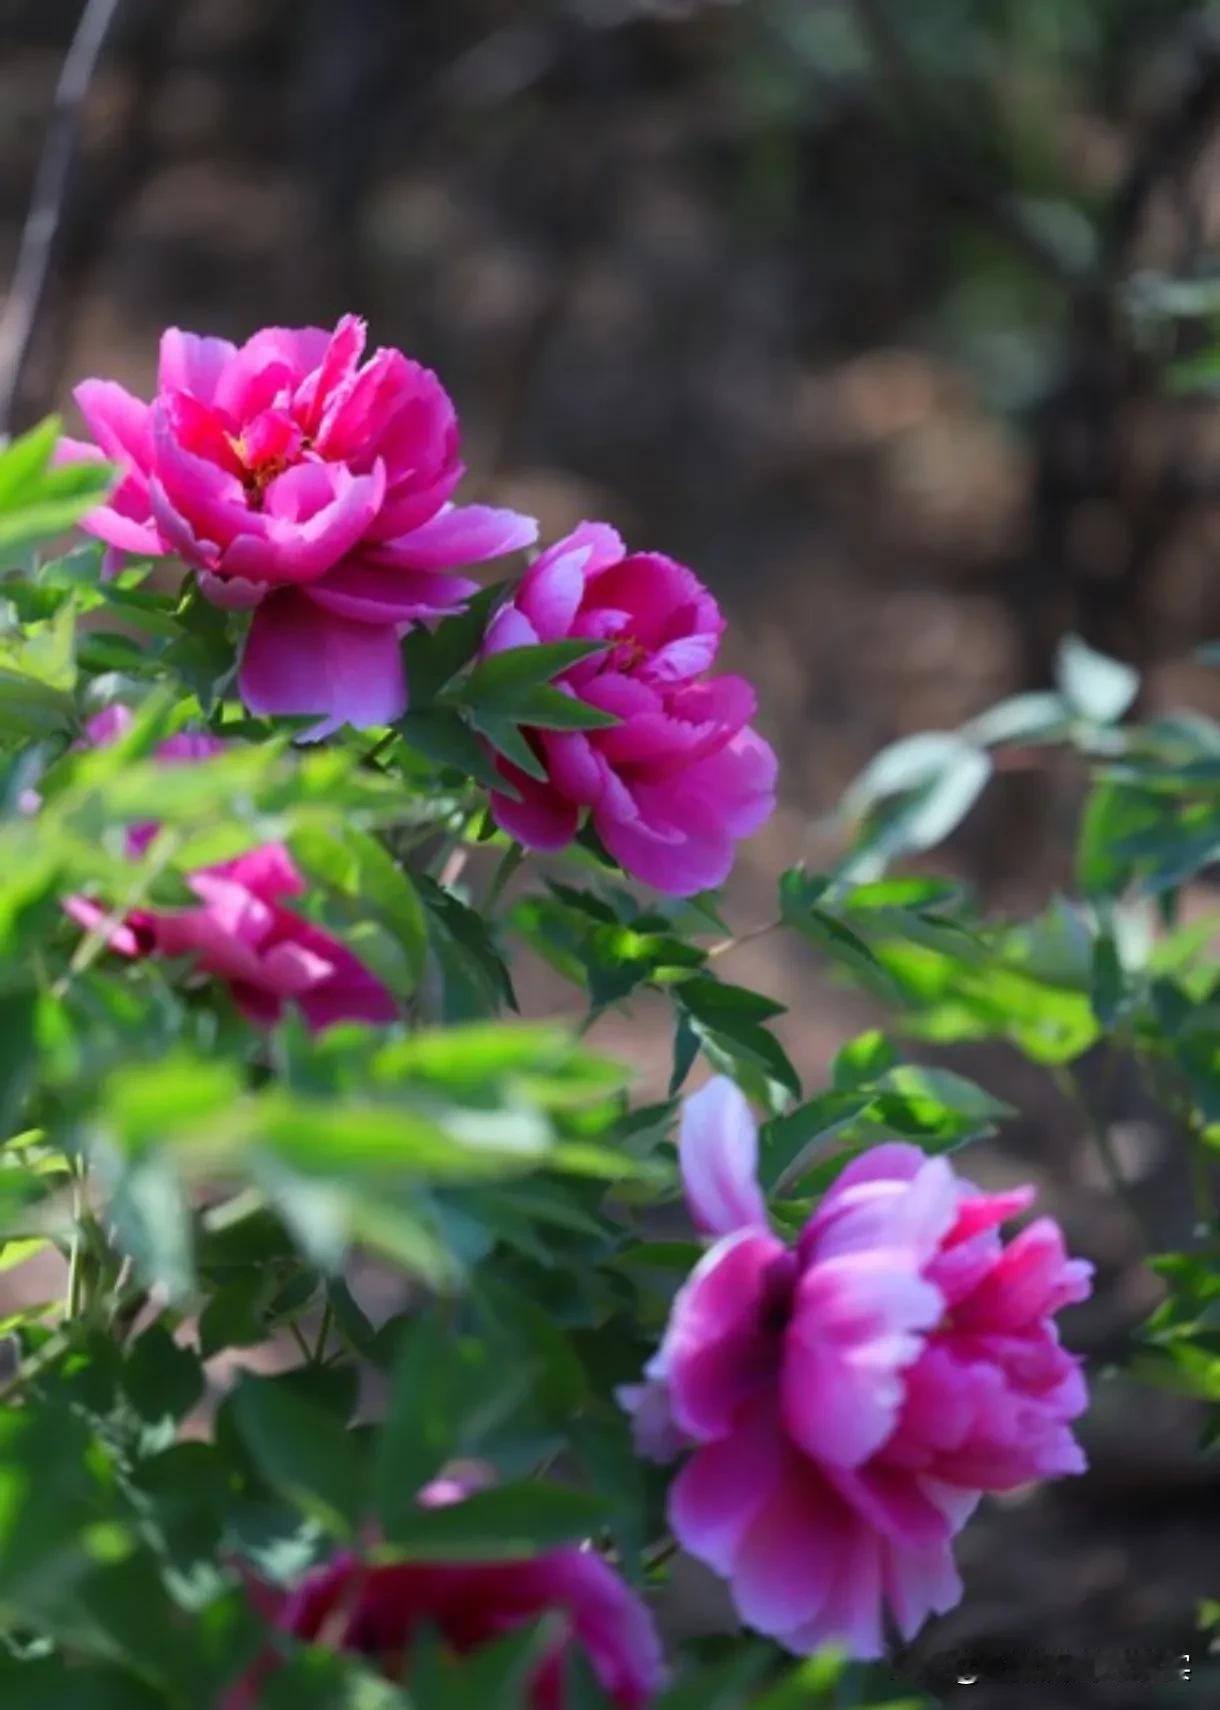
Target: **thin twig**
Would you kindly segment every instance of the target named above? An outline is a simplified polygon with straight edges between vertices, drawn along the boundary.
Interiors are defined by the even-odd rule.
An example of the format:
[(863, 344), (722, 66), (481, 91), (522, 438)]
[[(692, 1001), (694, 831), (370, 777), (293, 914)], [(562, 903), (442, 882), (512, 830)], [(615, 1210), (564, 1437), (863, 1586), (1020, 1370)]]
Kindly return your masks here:
[(322, 1315), (313, 1356), (313, 1363), (319, 1365), (325, 1364), (327, 1345), (334, 1318), (332, 1303), (327, 1299)]
[(296, 1321), (292, 1319), (287, 1326), (305, 1363), (311, 1365), (314, 1361), (314, 1354)]
[(112, 24), (122, 0), (87, 0), (62, 68), (55, 95), (54, 112), (36, 175), (30, 208), (24, 225), (10, 289), (0, 316), (0, 434), (11, 431), (14, 406), (44, 296), (57, 234), (62, 220), (72, 165), (75, 157), (81, 111)]
[(524, 859), (525, 851), (519, 843), (514, 842), (506, 851), (495, 872), (483, 907), (485, 915), (490, 918), (500, 900), (507, 885)]
[(719, 957), (750, 943), (755, 942), (782, 928), (785, 923), (781, 920), (777, 919), (720, 941), (710, 946), (707, 953), (709, 958)]

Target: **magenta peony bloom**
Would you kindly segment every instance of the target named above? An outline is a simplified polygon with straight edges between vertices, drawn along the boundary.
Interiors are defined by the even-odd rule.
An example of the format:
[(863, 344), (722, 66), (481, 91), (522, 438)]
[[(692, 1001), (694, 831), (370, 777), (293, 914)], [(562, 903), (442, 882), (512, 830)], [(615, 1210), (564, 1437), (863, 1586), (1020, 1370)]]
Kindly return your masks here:
[(96, 444), (64, 440), (61, 457), (110, 459), (123, 471), (115, 493), (82, 524), (119, 553), (178, 554), (198, 572), (204, 593), (223, 607), (256, 607), (238, 678), (242, 698), (256, 714), (319, 714), (318, 736), (346, 722), (358, 727), (394, 720), (407, 705), (399, 639), (406, 627), (459, 609), (476, 584), (446, 573), (533, 543), (537, 530), (531, 518), (483, 506), (454, 507), (449, 500), (462, 475), (454, 407), (434, 374), (394, 349), (380, 349), (364, 364), (365, 323), (347, 315), (334, 330), (268, 328), (240, 346), (171, 329), (163, 335), (156, 398), (147, 405), (111, 381), (87, 380), (74, 393)]
[(626, 554), (619, 536), (607, 525), (586, 523), (538, 558), (492, 623), (485, 646), (489, 652), (564, 639), (605, 640), (609, 649), (562, 672), (555, 686), (620, 720), (613, 728), (582, 732), (538, 730), (530, 738), (548, 776), (541, 783), (501, 758), (496, 764), (521, 798), (493, 795), (494, 816), (505, 830), (533, 849), (559, 849), (571, 841), (586, 810), (605, 847), (627, 872), (667, 893), (685, 895), (718, 885), (729, 875), (736, 841), (756, 831), (773, 811), (776, 762), (772, 749), (748, 726), (757, 704), (752, 688), (738, 676), (705, 677), (715, 658), (724, 623), (714, 600), (689, 569), (657, 553)]
[[(239, 1008), (253, 1020), (268, 1026), (277, 1021), (287, 1003), (295, 1003), (314, 1032), (345, 1019), (384, 1024), (396, 1019), (397, 1009), (390, 992), (342, 943), (284, 905), (284, 900), (303, 894), (306, 886), (284, 845), (270, 844), (188, 875), (187, 885), (199, 900), (198, 906), (172, 910), (141, 908), (131, 910), (109, 930), (109, 948), (129, 957), (190, 955), (199, 969), (226, 981)], [(156, 756), (167, 763), (189, 763), (206, 758), (226, 745), (207, 735), (182, 733), (161, 744)], [(131, 722), (128, 708), (111, 707), (91, 721), (86, 731), (89, 745), (101, 747), (117, 739)], [(67, 913), (89, 931), (109, 920), (109, 910), (92, 899), (76, 896), (65, 900)], [(127, 851), (136, 858), (156, 833), (156, 825), (133, 826), (127, 836)]]
[[(602, 1687), (618, 1710), (644, 1710), (662, 1685), (660, 1644), (648, 1610), (618, 1575), (594, 1553), (571, 1547), (553, 1550), (529, 1559), (475, 1563), (416, 1563), (371, 1567), (346, 1554), (311, 1575), (288, 1597), (260, 1588), (256, 1594), (264, 1616), (280, 1633), (366, 1656), (392, 1680), (402, 1680), (411, 1645), (426, 1626), (460, 1655), (504, 1637), (510, 1630), (548, 1615), (560, 1618), (563, 1630), (532, 1681), (532, 1710), (565, 1710), (565, 1652), (572, 1642), (583, 1648)], [(262, 1684), (276, 1663), (265, 1657), (225, 1698), (220, 1710), (254, 1710)]]
[(694, 1221), (716, 1239), (675, 1299), (665, 1337), (641, 1384), (621, 1391), (641, 1452), (659, 1460), (693, 1449), (670, 1489), (669, 1517), (677, 1541), (727, 1579), (741, 1620), (801, 1654), (835, 1641), (861, 1660), (881, 1654), (885, 1609), (905, 1638), (962, 1596), (950, 1545), (981, 1495), (1084, 1470), (1084, 1456), (1069, 1427), (1088, 1405), (1079, 1361), (1060, 1347), (1052, 1316), (1089, 1293), (1090, 1264), (1068, 1258), (1056, 1223), (1039, 1218), (1004, 1246), (997, 1226), (1032, 1203), (1032, 1189), (988, 1194), (909, 1144), (883, 1144), (847, 1165), (791, 1247), (769, 1230), (755, 1174), (758, 1137), (745, 1101), (735, 1085), (720, 1077), (686, 1102), (680, 1133), (681, 1168)]

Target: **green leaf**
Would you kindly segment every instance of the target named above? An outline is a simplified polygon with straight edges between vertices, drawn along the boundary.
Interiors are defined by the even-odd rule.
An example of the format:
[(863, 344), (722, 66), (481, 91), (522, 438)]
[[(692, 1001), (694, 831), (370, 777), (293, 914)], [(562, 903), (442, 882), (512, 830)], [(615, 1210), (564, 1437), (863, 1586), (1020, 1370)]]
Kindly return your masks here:
[(810, 904), (807, 877), (802, 871), (793, 870), (783, 874), (780, 883), (780, 904), (784, 920), (847, 969), (866, 987), (891, 1002), (901, 1002), (903, 995), (901, 987), (861, 937), (827, 911)]
[(34, 1029), (36, 998), (33, 986), (24, 986), (15, 991), (0, 993), (0, 1137), (7, 1136), (17, 1123), (23, 1099), (34, 1078), (36, 1069)]
[(385, 1539), (396, 1541), (416, 1513), (418, 1492), (454, 1453), (456, 1397), (452, 1340), (437, 1311), (428, 1311), (412, 1322), (403, 1338), (395, 1366), (386, 1416), (379, 1435), (373, 1471), (374, 1505)]
[(181, 1303), (192, 1293), (195, 1281), (190, 1214), (184, 1186), (173, 1158), (164, 1152), (151, 1152), (116, 1163), (104, 1155), (99, 1161), (101, 1175), (108, 1185), (107, 1210), (119, 1249), (129, 1254), (142, 1280), (163, 1290), (168, 1300)]
[(780, 1191), (797, 1180), (810, 1161), (816, 1143), (827, 1141), (851, 1126), (874, 1102), (872, 1093), (836, 1092), (824, 1093), (802, 1104), (791, 1112), (764, 1124), (760, 1134), (759, 1180), (766, 1191)]
[(1124, 972), (1113, 934), (1107, 931), (1099, 934), (1094, 944), (1092, 995), (1093, 1008), (1099, 1022), (1105, 1028), (1113, 1027), (1123, 1005), (1125, 986)]
[(257, 1378), (244, 1374), (228, 1404), (240, 1436), (267, 1484), (334, 1534), (349, 1537), (363, 1517), (365, 1477), (358, 1440), (331, 1414), (296, 1390), (287, 1380)]
[(1080, 717), (1097, 724), (1108, 725), (1117, 722), (1133, 703), (1140, 687), (1140, 675), (1133, 667), (1099, 653), (1077, 636), (1069, 635), (1060, 642), (1057, 658), (1057, 679), (1062, 692)]
[(470, 713), (473, 725), (505, 759), (529, 776), (543, 782), (547, 776), (546, 767), (529, 742), (521, 726), (516, 719), (488, 709), (476, 708)]
[(1072, 722), (1073, 710), (1063, 696), (1049, 691), (1034, 691), (1007, 698), (970, 721), (962, 730), (962, 735), (972, 742), (987, 746), (1051, 741), (1064, 735)]
[(191, 1349), (177, 1344), (163, 1323), (153, 1323), (138, 1339), (125, 1358), (122, 1379), (124, 1392), (135, 1411), (151, 1431), (164, 1433), (166, 1448), (172, 1442), (175, 1426), (197, 1403), (204, 1393), (204, 1375), (199, 1359)]
[(586, 1537), (606, 1522), (606, 1505), (602, 1500), (557, 1484), (535, 1481), (501, 1485), (474, 1493), (461, 1502), (434, 1508), (417, 1508), (401, 1529), (392, 1555), (429, 1560), (470, 1560), (526, 1557), (550, 1546)]
[(439, 766), (458, 771), (488, 788), (502, 792), (512, 799), (518, 799), (518, 794), (513, 785), (498, 772), (482, 743), (457, 711), (440, 708), (412, 709), (399, 720), (397, 727), (405, 743)]
[(422, 975), (427, 939), (427, 927), (423, 907), (411, 878), (375, 837), (351, 825), (304, 828), (292, 837), (291, 848), (308, 870), (366, 909), (371, 908), (391, 931), (406, 960), (412, 989)]
[(885, 1035), (877, 1030), (869, 1030), (844, 1045), (836, 1055), (832, 1068), (832, 1080), (836, 1090), (848, 1091), (871, 1085), (898, 1061), (897, 1053)]
[(126, 1154), (136, 1157), (170, 1134), (183, 1138), (195, 1132), (206, 1133), (216, 1119), (228, 1113), (244, 1092), (236, 1066), (225, 1060), (208, 1061), (181, 1051), (156, 1064), (141, 1062), (121, 1066), (108, 1078), (103, 1090), (103, 1107), (107, 1120), (107, 1130)]
[(50, 461), (61, 432), (58, 418), (52, 417), (0, 450), (0, 548), (5, 550), (54, 537), (70, 528), (103, 497), (114, 481), (115, 471), (106, 463), (85, 461), (54, 467)]
[(935, 1140), (937, 1151), (992, 1132), (994, 1122), (1017, 1114), (1013, 1108), (970, 1081), (948, 1070), (902, 1063), (886, 1071), (876, 1083), (878, 1111), (884, 1121), (918, 1141)]
[(487, 924), (480, 915), (430, 878), (419, 877), (417, 884), (423, 902), (428, 912), (434, 935), (438, 935), (465, 972), (477, 982), (488, 1007), (495, 1009), (506, 1006), (514, 1010), (518, 1008), (508, 969), (496, 948)]
[(402, 647), (412, 711), (421, 713), (430, 708), (437, 695), (479, 651), (496, 605), (505, 597), (506, 584), (496, 584), (481, 590), (471, 598), (462, 611), (444, 619), (433, 629), (420, 625), (413, 626), (403, 641)]
[(749, 989), (702, 976), (682, 981), (676, 994), (683, 1005), (695, 1018), (713, 1027), (763, 1023), (785, 1013), (786, 1006)]
[(751, 1710), (818, 1710), (821, 1705), (830, 1710), (838, 1701), (835, 1690), (844, 1672), (845, 1658), (832, 1648), (808, 1658), (800, 1664), (780, 1683), (761, 1696)]
[(512, 717), (522, 725), (532, 728), (556, 730), (591, 730), (612, 728), (621, 722), (619, 717), (594, 706), (572, 693), (547, 685), (541, 685), (514, 699)]
[(453, 698), (468, 707), (516, 716), (517, 708), (530, 691), (548, 682), (577, 662), (606, 651), (607, 643), (603, 641), (568, 640), (507, 649), (481, 660), (462, 683)]
[(86, 1666), (55, 1656), (20, 1662), (0, 1648), (0, 1701), (28, 1710), (164, 1710), (165, 1695), (123, 1668)]

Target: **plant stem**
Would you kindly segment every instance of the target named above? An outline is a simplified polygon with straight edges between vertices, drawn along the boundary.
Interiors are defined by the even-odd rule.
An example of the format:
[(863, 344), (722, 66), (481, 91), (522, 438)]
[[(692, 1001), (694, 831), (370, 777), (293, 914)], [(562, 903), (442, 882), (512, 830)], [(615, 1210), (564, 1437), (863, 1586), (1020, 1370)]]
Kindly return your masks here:
[(66, 1333), (61, 1331), (47, 1341), (40, 1350), (14, 1372), (10, 1378), (0, 1385), (0, 1403), (4, 1403), (20, 1392), (23, 1387), (51, 1366), (68, 1348), (70, 1340)]
[(306, 1364), (312, 1364), (314, 1360), (314, 1355), (296, 1321), (292, 1320), (288, 1323), (288, 1328)]
[(142, 902), (147, 892), (171, 860), (182, 842), (182, 837), (176, 832), (161, 831), (157, 836), (146, 859), (124, 899), (89, 931), (81, 941), (66, 970), (53, 986), (52, 995), (58, 999), (64, 996), (73, 978), (86, 971), (109, 944), (113, 933), (122, 926), (128, 913)]
[(1086, 1130), (1093, 1142), (1107, 1177), (1116, 1196), (1123, 1203), (1137, 1227), (1147, 1249), (1154, 1252), (1158, 1244), (1147, 1224), (1136, 1194), (1125, 1178), (1104, 1113), (1094, 1109), (1086, 1095), (1078, 1075), (1071, 1068), (1059, 1067), (1054, 1072), (1055, 1078), (1066, 1097), (1074, 1104), (1085, 1123)]
[(514, 842), (506, 851), (495, 872), (483, 906), (485, 915), (491, 916), (509, 882), (524, 858), (525, 851), (521, 845)]
[(326, 1347), (333, 1322), (333, 1309), (328, 1299), (323, 1311), (319, 1331), (313, 1356), (313, 1363), (320, 1365), (325, 1362)]
[(84, 1232), (83, 1228), (84, 1206), (84, 1171), (79, 1159), (71, 1159), (70, 1163), (72, 1175), (72, 1208), (73, 1228), (70, 1251), (65, 1313), (66, 1319), (76, 1319), (81, 1313), (84, 1302)]
[(785, 924), (781, 919), (777, 919), (738, 935), (720, 941), (709, 948), (708, 953), (710, 959), (730, 952), (744, 945), (761, 939), (780, 929)]
[(362, 756), (361, 764), (366, 766), (374, 764), (381, 754), (392, 744), (399, 734), (396, 729), (391, 729), (375, 742), (369, 750)]

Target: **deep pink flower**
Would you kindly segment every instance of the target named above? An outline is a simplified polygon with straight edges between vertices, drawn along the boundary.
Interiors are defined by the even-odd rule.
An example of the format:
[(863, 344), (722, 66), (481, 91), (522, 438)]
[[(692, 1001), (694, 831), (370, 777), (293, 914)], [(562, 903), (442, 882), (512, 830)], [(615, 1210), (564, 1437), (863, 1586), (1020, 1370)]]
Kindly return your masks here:
[(115, 493), (82, 524), (119, 553), (178, 554), (196, 571), (207, 597), (229, 608), (256, 607), (238, 678), (243, 700), (256, 714), (320, 714), (319, 735), (347, 721), (357, 727), (391, 721), (406, 708), (406, 690), (398, 641), (406, 627), (459, 609), (476, 584), (446, 573), (533, 543), (537, 524), (513, 512), (449, 502), (462, 474), (455, 409), (436, 376), (395, 349), (380, 349), (364, 364), (365, 323), (346, 315), (334, 330), (265, 328), (241, 346), (170, 329), (162, 337), (156, 397), (147, 405), (113, 382), (88, 379), (74, 393), (96, 444), (65, 440), (61, 457), (110, 459), (123, 471)]
[[(523, 1560), (371, 1566), (348, 1554), (312, 1574), (289, 1596), (258, 1587), (256, 1597), (265, 1620), (282, 1634), (365, 1656), (393, 1680), (403, 1679), (410, 1648), (426, 1626), (457, 1654), (466, 1654), (548, 1614), (560, 1618), (561, 1635), (538, 1669), (531, 1686), (531, 1710), (565, 1710), (565, 1654), (570, 1643), (583, 1648), (602, 1687), (618, 1710), (645, 1710), (661, 1686), (663, 1674), (659, 1642), (648, 1610), (614, 1571), (594, 1553), (569, 1546)], [(224, 1699), (221, 1710), (255, 1710), (259, 1690), (276, 1663), (267, 1656)]]
[(660, 1460), (693, 1449), (670, 1489), (670, 1522), (678, 1542), (728, 1580), (741, 1619), (800, 1654), (835, 1641), (861, 1659), (881, 1654), (885, 1608), (905, 1638), (962, 1596), (951, 1543), (982, 1494), (1084, 1470), (1084, 1456), (1069, 1427), (1088, 1403), (1079, 1361), (1060, 1347), (1053, 1314), (1088, 1295), (1091, 1265), (1066, 1257), (1061, 1232), (1052, 1219), (1037, 1219), (1005, 1246), (997, 1226), (1032, 1203), (1032, 1189), (988, 1194), (911, 1145), (882, 1144), (846, 1166), (792, 1247), (770, 1231), (756, 1180), (757, 1134), (741, 1092), (721, 1077), (686, 1102), (679, 1152), (688, 1202), (698, 1227), (717, 1238), (677, 1296), (663, 1342), (640, 1384), (620, 1392), (642, 1452)]
[[(398, 1013), (390, 992), (341, 942), (283, 904), (307, 890), (285, 846), (268, 844), (228, 861), (192, 872), (185, 882), (199, 900), (198, 906), (175, 909), (134, 908), (109, 930), (108, 947), (127, 957), (190, 955), (199, 969), (226, 981), (239, 1008), (254, 1021), (268, 1026), (277, 1021), (287, 1003), (294, 1002), (315, 1032), (344, 1019), (388, 1024)], [(159, 746), (156, 757), (168, 764), (197, 762), (225, 746), (211, 736), (181, 733)], [(103, 746), (118, 739), (131, 721), (129, 709), (113, 706), (90, 722), (86, 732), (89, 745)], [(89, 931), (109, 920), (109, 910), (93, 899), (75, 895), (64, 902), (68, 914)], [(157, 831), (156, 825), (138, 825), (127, 833), (127, 853), (137, 858)]]
[(748, 726), (757, 705), (752, 687), (738, 676), (706, 677), (715, 660), (724, 622), (712, 597), (689, 569), (657, 553), (626, 554), (618, 534), (606, 525), (586, 523), (540, 556), (526, 573), (513, 599), (498, 611), (487, 636), (487, 652), (568, 639), (607, 640), (609, 649), (562, 672), (555, 686), (620, 720), (615, 726), (595, 731), (531, 731), (532, 745), (548, 776), (540, 782), (502, 759), (496, 762), (521, 799), (493, 794), (493, 811), (501, 827), (530, 847), (551, 850), (571, 842), (586, 811), (604, 845), (627, 872), (665, 892), (684, 895), (719, 885), (731, 869), (735, 843), (757, 830), (773, 811), (776, 762), (772, 749)]

